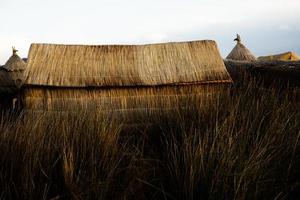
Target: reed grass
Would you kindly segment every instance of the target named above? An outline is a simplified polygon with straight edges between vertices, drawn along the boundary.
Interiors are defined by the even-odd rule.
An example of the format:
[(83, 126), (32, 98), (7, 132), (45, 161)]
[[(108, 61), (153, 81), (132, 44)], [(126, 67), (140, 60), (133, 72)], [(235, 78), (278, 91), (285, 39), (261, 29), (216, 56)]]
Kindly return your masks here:
[(294, 92), (289, 90), (279, 91), (274, 87), (267, 90), (261, 90), (257, 82), (248, 83), (236, 87), (215, 99), (209, 106), (200, 105), (194, 98), (184, 99), (179, 106), (172, 109), (162, 109), (157, 105), (157, 110), (141, 116), (130, 122), (116, 119), (115, 115), (88, 110), (59, 113), (55, 112), (50, 114), (46, 111), (37, 115), (13, 114), (6, 113), (2, 116), (0, 127), (0, 199), (200, 199), (292, 199), (297, 197), (299, 188), (300, 144), (299, 102), (294, 97)]

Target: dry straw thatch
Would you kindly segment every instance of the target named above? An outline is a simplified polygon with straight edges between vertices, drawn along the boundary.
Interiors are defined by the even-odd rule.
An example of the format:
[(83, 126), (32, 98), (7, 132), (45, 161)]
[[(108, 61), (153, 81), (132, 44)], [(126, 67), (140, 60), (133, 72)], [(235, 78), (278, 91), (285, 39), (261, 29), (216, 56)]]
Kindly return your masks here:
[(3, 67), (5, 69), (10, 72), (22, 71), (25, 70), (26, 66), (26, 63), (17, 55), (17, 51), (13, 46), (13, 53), (12, 55)]
[(287, 87), (295, 89), (295, 88), (299, 88), (300, 84), (300, 61), (265, 61), (257, 60), (256, 62), (250, 61), (243, 61), (225, 60), (224, 62), (231, 76), (236, 84), (242, 84), (249, 81), (249, 78), (263, 81), (264, 85), (270, 88), (270, 86), (280, 85), (281, 88)]
[(170, 110), (174, 108), (190, 106), (186, 104), (191, 100), (194, 100), (198, 102), (198, 106), (208, 106), (211, 101), (215, 100), (216, 96), (220, 94), (226, 87), (226, 85), (215, 85), (189, 85), (175, 86), (153, 87), (136, 87), (128, 88), (124, 87), (120, 88), (108, 88), (104, 89), (94, 88), (90, 89), (54, 88), (45, 88), (41, 87), (31, 88), (24, 88), (23, 93), (23, 100), (25, 103), (25, 109), (36, 110), (50, 110), (54, 111), (67, 110), (77, 110), (75, 109), (110, 111), (112, 110), (120, 112), (132, 113), (142, 111), (155, 112), (162, 109), (166, 110)]
[(288, 52), (284, 53), (275, 55), (265, 56), (258, 57), (258, 60), (261, 61), (300, 61), (300, 56), (293, 52)]
[[(101, 109), (132, 109), (149, 107), (152, 108), (161, 103), (166, 103), (168, 107), (172, 107), (173, 102), (181, 96), (185, 96), (190, 92), (199, 94), (203, 94), (203, 91), (209, 91), (207, 85), (217, 84), (231, 83), (232, 81), (226, 69), (215, 42), (213, 41), (196, 41), (192, 42), (171, 43), (147, 45), (108, 45), (102, 46), (68, 45), (38, 44), (32, 44), (28, 59), (28, 65), (25, 71), (26, 79), (23, 91), (23, 101), (25, 108), (40, 109), (61, 110), (67, 107), (101, 107)], [(196, 88), (189, 85), (199, 85)], [(199, 86), (205, 84), (205, 86)]]
[(196, 41), (194, 42), (172, 43), (164, 44), (144, 45), (85, 46), (77, 45), (64, 45), (34, 44), (31, 46), (28, 60), (28, 67), (25, 73), (27, 77), (25, 85), (38, 85), (64, 87), (82, 87), (91, 86), (95, 87), (104, 86), (131, 86), (146, 85), (150, 86), (159, 85), (201, 82), (201, 83), (218, 82), (230, 82), (230, 78), (225, 68), (217, 48), (215, 42), (211, 41)]
[(0, 94), (3, 95), (8, 95), (6, 94), (14, 95), (16, 94), (21, 86), (24, 79), (23, 73), (26, 67), (26, 63), (16, 54), (17, 50), (16, 51), (13, 47), (13, 53), (11, 57), (9, 59), (4, 66), (0, 67)]
[(227, 59), (242, 61), (255, 61), (256, 59), (256, 58), (247, 47), (243, 44), (242, 45), (241, 39), (239, 35), (236, 36), (238, 37), (234, 40), (238, 42), (237, 43), (236, 45), (230, 53), (226, 58)]

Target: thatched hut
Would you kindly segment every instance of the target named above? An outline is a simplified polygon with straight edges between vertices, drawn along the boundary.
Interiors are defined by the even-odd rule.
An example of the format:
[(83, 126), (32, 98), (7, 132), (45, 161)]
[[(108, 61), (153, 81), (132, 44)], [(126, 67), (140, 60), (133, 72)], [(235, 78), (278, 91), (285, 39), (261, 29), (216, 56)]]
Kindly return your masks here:
[(24, 109), (35, 110), (72, 110), (76, 108), (81, 108), (95, 110), (133, 110), (162, 108), (166, 109), (171, 108), (190, 94), (195, 94), (204, 98), (210, 97), (232, 81), (225, 67), (215, 41), (194, 41), (189, 42), (143, 45), (106, 45), (98, 46), (76, 45), (32, 44), (29, 52), (28, 63), (25, 73), (27, 78), (22, 88), (22, 101)]
[(243, 44), (242, 43), (240, 35), (237, 34), (237, 38), (234, 41), (238, 42), (237, 43), (236, 45), (230, 53), (226, 58), (227, 59), (241, 61), (255, 61), (256, 59), (256, 58), (247, 47)]
[(250, 61), (243, 61), (225, 60), (224, 62), (226, 67), (230, 73), (230, 74), (236, 85), (243, 82), (249, 82), (249, 78), (254, 79), (258, 81), (263, 81), (264, 85), (269, 87), (270, 86), (279, 85), (283, 88), (287, 86), (292, 88), (295, 87), (299, 88), (300, 84), (300, 61), (258, 61), (254, 62)]
[(264, 56), (258, 57), (259, 62), (260, 61), (300, 61), (300, 56), (298, 55), (294, 52), (287, 52), (285, 53), (279, 54), (267, 56)]
[(1, 109), (5, 109), (13, 107), (17, 106), (16, 105), (16, 100), (18, 96), (20, 88), (24, 80), (23, 73), (26, 67), (26, 63), (17, 55), (17, 50), (16, 51), (13, 47), (13, 53), (12, 55), (6, 63), (5, 65), (0, 67), (0, 103)]

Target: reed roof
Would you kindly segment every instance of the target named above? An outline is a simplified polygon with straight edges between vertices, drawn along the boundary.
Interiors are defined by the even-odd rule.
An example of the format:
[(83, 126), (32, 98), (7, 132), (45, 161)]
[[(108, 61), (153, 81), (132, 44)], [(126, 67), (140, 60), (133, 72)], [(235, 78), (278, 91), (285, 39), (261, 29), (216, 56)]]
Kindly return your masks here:
[(236, 45), (230, 53), (226, 58), (227, 59), (242, 61), (255, 61), (256, 59), (256, 58), (248, 48), (243, 44), (242, 43), (241, 39), (239, 35), (237, 35), (237, 38), (233, 41), (237, 41), (237, 43)]
[(79, 45), (34, 44), (31, 45), (28, 60), (28, 64), (25, 73), (26, 78), (25, 85), (51, 86), (62, 87), (85, 87), (130, 86), (140, 86), (173, 85), (191, 83), (231, 82), (231, 78), (226, 69), (215, 41), (194, 41), (192, 42), (166, 43), (162, 44), (142, 45), (103, 45), (99, 46)]
[(15, 51), (13, 54), (8, 60), (3, 67), (6, 70), (10, 72), (16, 71), (20, 71), (25, 70), (26, 66), (26, 64), (16, 53)]
[(267, 56), (262, 56), (258, 58), (258, 60), (263, 61), (300, 61), (300, 56), (298, 55), (294, 52), (287, 52), (285, 53), (279, 54)]
[(13, 53), (6, 63), (6, 64), (0, 67), (0, 94), (7, 93), (16, 93), (16, 92), (21, 86), (24, 80), (24, 78), (23, 73), (26, 67), (26, 63), (16, 54), (17, 50), (16, 51), (13, 47)]

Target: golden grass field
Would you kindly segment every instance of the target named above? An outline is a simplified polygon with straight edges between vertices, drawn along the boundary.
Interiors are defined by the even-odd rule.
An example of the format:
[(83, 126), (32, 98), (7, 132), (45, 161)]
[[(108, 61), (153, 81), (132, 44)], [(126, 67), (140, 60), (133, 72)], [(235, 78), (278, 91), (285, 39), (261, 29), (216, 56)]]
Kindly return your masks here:
[(246, 83), (226, 90), (208, 106), (200, 105), (196, 98), (184, 99), (180, 106), (155, 112), (150, 112), (146, 115), (138, 116), (130, 122), (119, 120), (113, 115), (82, 110), (69, 113), (50, 113), (45, 112), (33, 115), (29, 113), (3, 113), (0, 125), (0, 199), (296, 199), (299, 189), (300, 143), (299, 102), (292, 88), (279, 89), (275, 86), (265, 89), (260, 89), (260, 83), (249, 79)]

